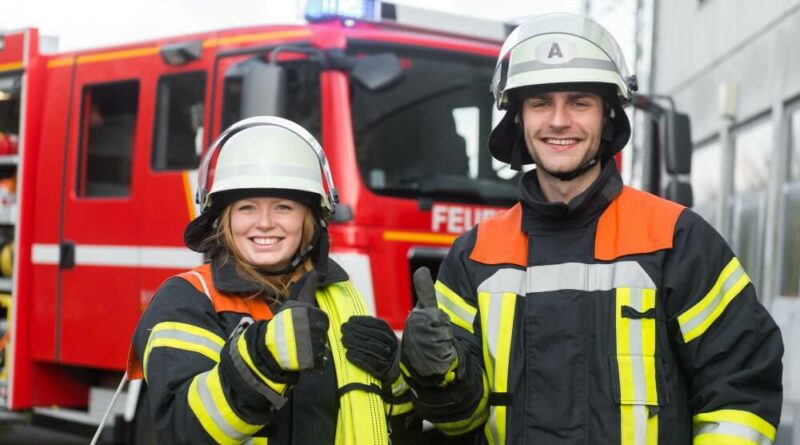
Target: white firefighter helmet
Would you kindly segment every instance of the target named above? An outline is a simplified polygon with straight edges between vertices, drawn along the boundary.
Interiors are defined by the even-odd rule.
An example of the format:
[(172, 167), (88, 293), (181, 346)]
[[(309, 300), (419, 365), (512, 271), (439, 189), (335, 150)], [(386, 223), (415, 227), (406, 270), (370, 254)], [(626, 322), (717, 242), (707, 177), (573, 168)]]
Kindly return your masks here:
[[(294, 122), (274, 116), (258, 116), (239, 121), (223, 132), (211, 145), (201, 160), (198, 175), (197, 202), (204, 211), (213, 204), (214, 195), (223, 192), (236, 190), (267, 189), (294, 190), (319, 195), (321, 208), (328, 214), (332, 214), (338, 199), (326, 158), (321, 146), (309, 132)], [(327, 194), (323, 183), (323, 174), (328, 185)]]
[(242, 120), (232, 125), (216, 138), (201, 158), (198, 174), (198, 185), (196, 201), (201, 206), (201, 214), (187, 225), (184, 235), (184, 241), (189, 248), (196, 251), (204, 251), (204, 241), (212, 233), (217, 218), (226, 205), (239, 199), (254, 196), (279, 196), (295, 200), (309, 206), (324, 229), (338, 202), (338, 197), (325, 154), (317, 140), (306, 130), (294, 122), (274, 116), (259, 116)]
[[(630, 124), (622, 108), (630, 99), (631, 93), (637, 89), (636, 78), (628, 73), (622, 50), (610, 33), (597, 23), (585, 17), (567, 13), (552, 13), (534, 17), (519, 25), (508, 37), (502, 47), (493, 75), (491, 89), (497, 108), (509, 111), (490, 136), (489, 147), (494, 157), (501, 161), (519, 165), (533, 162), (524, 146), (516, 116), (519, 101), (523, 96), (540, 92), (581, 90), (595, 92), (604, 97), (609, 106), (608, 114), (613, 122), (614, 134), (604, 136), (608, 141), (599, 153), (603, 159), (609, 158), (624, 146), (630, 135)], [(515, 150), (519, 150), (514, 160), (512, 154)]]

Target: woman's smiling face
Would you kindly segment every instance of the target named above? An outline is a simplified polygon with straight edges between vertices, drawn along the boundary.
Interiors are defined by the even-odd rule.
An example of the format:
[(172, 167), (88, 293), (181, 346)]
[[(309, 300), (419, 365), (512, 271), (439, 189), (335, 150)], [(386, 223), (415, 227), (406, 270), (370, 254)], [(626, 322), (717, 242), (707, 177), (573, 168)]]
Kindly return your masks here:
[(255, 197), (240, 200), (232, 203), (230, 227), (236, 247), (242, 258), (254, 266), (274, 270), (282, 270), (288, 266), (298, 250), (302, 240), (303, 226), (306, 210), (305, 206), (295, 201), (285, 198), (263, 197)]

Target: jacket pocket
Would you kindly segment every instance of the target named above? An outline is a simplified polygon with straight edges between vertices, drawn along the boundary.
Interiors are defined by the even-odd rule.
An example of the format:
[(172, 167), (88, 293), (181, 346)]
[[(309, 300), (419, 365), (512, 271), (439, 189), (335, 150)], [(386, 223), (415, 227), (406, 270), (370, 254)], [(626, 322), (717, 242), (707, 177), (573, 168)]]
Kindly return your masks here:
[[(612, 382), (612, 394), (616, 403), (620, 405), (642, 405), (652, 407), (664, 406), (668, 401), (664, 373), (664, 363), (656, 348), (657, 342), (657, 327), (661, 325), (656, 321), (656, 289), (618, 288), (616, 292), (614, 310), (614, 323), (616, 351), (609, 358)], [(650, 414), (658, 410), (654, 409)]]

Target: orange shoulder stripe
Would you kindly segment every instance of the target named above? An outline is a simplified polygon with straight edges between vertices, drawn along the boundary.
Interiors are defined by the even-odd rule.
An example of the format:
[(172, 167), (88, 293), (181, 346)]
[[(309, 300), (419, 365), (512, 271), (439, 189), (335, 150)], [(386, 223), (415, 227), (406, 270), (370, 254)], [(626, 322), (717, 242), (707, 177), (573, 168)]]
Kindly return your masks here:
[(481, 222), (478, 226), (477, 238), (474, 248), (470, 255), (470, 259), (479, 263), (492, 265), (497, 264), (512, 264), (526, 267), (528, 258), (528, 245), (527, 236), (521, 229), (522, 212), (521, 204), (517, 203), (516, 205), (505, 211), (499, 213), (488, 219)]
[(598, 222), (595, 244), (595, 259), (609, 261), (628, 255), (650, 253), (672, 247), (675, 224), (684, 207), (678, 204), (626, 186), (619, 195), (602, 214)]
[[(249, 314), (255, 320), (268, 320), (272, 318), (272, 312), (268, 304), (264, 301), (260, 299), (250, 298), (243, 298), (221, 293), (213, 285), (213, 281), (210, 264), (206, 263), (193, 270), (202, 275), (209, 292), (215, 312), (232, 312)], [(178, 275), (194, 286), (199, 292), (205, 294), (202, 284), (195, 274), (191, 272), (186, 272)]]

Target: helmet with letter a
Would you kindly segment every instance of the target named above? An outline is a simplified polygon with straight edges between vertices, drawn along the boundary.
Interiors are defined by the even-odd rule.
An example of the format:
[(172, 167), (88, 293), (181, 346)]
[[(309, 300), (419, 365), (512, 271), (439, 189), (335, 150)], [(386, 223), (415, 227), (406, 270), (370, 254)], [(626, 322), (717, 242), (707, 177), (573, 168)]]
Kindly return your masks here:
[(490, 135), (489, 148), (495, 158), (517, 169), (522, 165), (534, 163), (527, 150), (518, 113), (521, 100), (536, 94), (561, 91), (589, 92), (603, 97), (606, 118), (597, 157), (592, 163), (609, 159), (625, 146), (630, 136), (630, 123), (623, 109), (637, 88), (636, 77), (628, 73), (621, 48), (609, 32), (597, 23), (585, 17), (567, 13), (553, 13), (534, 17), (519, 25), (504, 42), (493, 75), (491, 89), (497, 108), (507, 112)]

